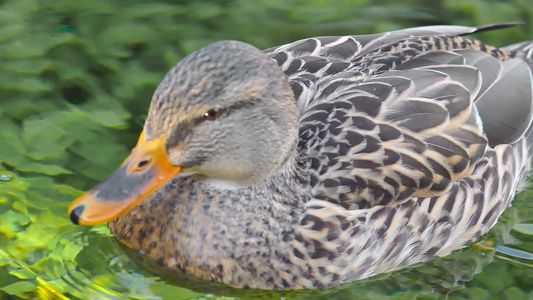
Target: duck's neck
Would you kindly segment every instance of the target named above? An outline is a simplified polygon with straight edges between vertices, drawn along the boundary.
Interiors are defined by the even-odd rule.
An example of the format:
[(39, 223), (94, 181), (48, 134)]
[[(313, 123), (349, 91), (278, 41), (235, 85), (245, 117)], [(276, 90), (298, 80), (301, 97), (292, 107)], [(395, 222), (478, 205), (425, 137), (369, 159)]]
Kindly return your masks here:
[(253, 287), (250, 283), (237, 282), (245, 275), (247, 282), (262, 281), (257, 278), (251, 281), (250, 276), (260, 276), (262, 270), (271, 275), (280, 266), (272, 266), (273, 262), (279, 263), (286, 254), (287, 244), (293, 237), (293, 225), (299, 221), (309, 194), (303, 163), (295, 151), (278, 173), (258, 185), (236, 189), (225, 189), (194, 177), (176, 178), (126, 215), (110, 223), (111, 232), (123, 243), (134, 250), (140, 251), (170, 267), (179, 269), (195, 276), (222, 282), (235, 286), (243, 285)]

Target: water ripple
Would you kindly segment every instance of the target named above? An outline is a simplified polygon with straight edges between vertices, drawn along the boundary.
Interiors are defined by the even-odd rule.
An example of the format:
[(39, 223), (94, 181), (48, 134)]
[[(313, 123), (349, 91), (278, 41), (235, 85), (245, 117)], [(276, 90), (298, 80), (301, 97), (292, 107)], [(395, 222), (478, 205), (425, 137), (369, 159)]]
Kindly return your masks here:
[(166, 295), (172, 295), (172, 299), (189, 299), (201, 296), (187, 290), (167, 285), (156, 277), (144, 274), (124, 253), (116, 241), (105, 227), (72, 227), (62, 233), (58, 237), (59, 242), (57, 251), (63, 255), (55, 268), (48, 268), (54, 272), (49, 275), (50, 279), (49, 283), (60, 291), (78, 298), (99, 299), (164, 299)]

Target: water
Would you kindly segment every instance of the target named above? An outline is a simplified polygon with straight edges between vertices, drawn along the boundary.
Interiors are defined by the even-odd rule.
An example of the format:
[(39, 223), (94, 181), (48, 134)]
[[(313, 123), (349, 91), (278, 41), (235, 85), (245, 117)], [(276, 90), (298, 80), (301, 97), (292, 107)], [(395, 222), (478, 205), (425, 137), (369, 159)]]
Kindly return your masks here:
[(145, 273), (129, 260), (105, 226), (86, 227), (64, 226), (60, 233), (51, 238), (42, 233), (40, 239), (43, 243), (40, 250), (34, 251), (24, 259), (20, 259), (10, 253), (10, 246), (20, 247), (25, 241), (15, 246), (16, 241), (12, 241), (12, 245), (7, 245), (7, 251), (0, 249), (0, 269), (19, 280), (11, 284), (11, 289), (3, 287), (4, 292), (11, 292), (12, 296), (31, 299), (35, 297), (53, 299), (71, 299), (75, 298), (86, 299), (166, 299), (170, 296), (174, 299), (187, 299), (196, 298), (202, 295), (166, 284), (156, 278)]

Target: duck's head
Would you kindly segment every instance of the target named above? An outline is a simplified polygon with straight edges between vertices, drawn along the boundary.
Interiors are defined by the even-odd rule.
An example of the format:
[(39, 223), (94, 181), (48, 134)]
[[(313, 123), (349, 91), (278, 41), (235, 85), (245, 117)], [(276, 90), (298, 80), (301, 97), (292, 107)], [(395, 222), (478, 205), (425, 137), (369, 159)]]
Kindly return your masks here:
[(261, 51), (245, 43), (233, 41), (225, 41), (208, 46), (188, 56), (171, 69), (154, 94), (144, 129), (135, 148), (119, 169), (106, 180), (74, 201), (69, 208), (70, 218), (75, 224), (92, 225), (105, 223), (115, 219), (126, 213), (176, 176), (195, 176), (221, 188), (237, 188), (256, 184), (268, 178), (284, 164), (296, 146), (298, 133), (298, 114), (292, 91), (285, 76), (278, 66)]

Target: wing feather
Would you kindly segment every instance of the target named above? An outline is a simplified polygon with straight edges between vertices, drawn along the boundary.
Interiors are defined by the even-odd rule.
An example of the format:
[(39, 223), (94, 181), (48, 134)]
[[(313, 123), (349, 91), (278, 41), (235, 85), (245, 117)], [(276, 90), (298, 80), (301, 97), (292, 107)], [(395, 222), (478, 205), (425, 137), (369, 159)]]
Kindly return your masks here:
[[(355, 36), (310, 38), (264, 51), (281, 66), (293, 88), (301, 115), (300, 146), (304, 148), (313, 170), (310, 174), (313, 194), (316, 198), (339, 203), (351, 209), (403, 203), (413, 197), (437, 197), (447, 192), (456, 182), (469, 176), (486, 151), (487, 147), (503, 143), (511, 143), (521, 138), (530, 126), (532, 114), (531, 64), (521, 59), (508, 60), (511, 56), (492, 47), (459, 36), (490, 28), (478, 28), (458, 26), (430, 26), (379, 34)], [(509, 48), (517, 57), (529, 55), (530, 44), (520, 44)]]

